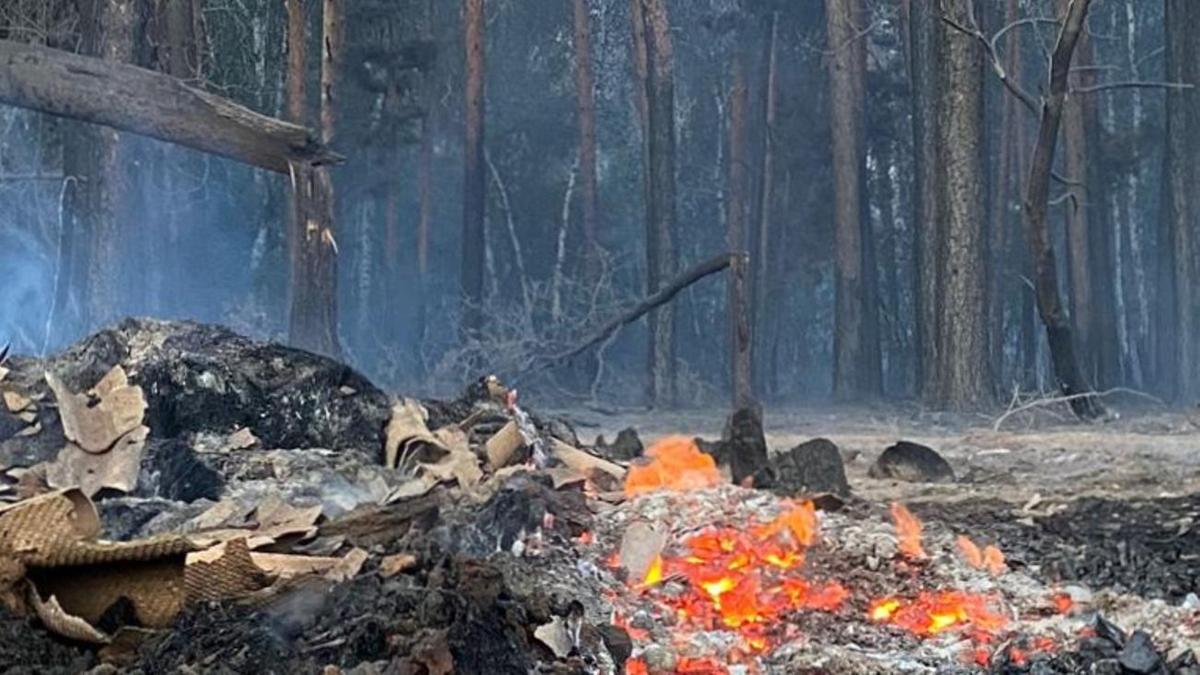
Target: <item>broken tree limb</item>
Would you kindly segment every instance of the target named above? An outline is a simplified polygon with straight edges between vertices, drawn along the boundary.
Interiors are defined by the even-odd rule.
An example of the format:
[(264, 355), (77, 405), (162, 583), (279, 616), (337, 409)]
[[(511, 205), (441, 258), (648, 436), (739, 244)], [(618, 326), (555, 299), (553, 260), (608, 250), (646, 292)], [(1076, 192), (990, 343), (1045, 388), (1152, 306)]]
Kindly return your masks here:
[(133, 66), (40, 46), (0, 40), (0, 103), (102, 125), (207, 152), (287, 175), (290, 161), (315, 165), (335, 163), (343, 159), (323, 144), (310, 129), (257, 113), (222, 97), (195, 88), (167, 75)]
[(745, 253), (722, 253), (690, 268), (677, 276), (668, 283), (633, 307), (608, 322), (590, 337), (575, 347), (559, 355), (547, 357), (530, 365), (519, 377), (524, 377), (551, 367), (565, 363), (594, 346), (601, 343), (624, 326), (634, 322), (647, 313), (669, 302), (681, 291), (704, 278), (730, 267), (734, 258)]

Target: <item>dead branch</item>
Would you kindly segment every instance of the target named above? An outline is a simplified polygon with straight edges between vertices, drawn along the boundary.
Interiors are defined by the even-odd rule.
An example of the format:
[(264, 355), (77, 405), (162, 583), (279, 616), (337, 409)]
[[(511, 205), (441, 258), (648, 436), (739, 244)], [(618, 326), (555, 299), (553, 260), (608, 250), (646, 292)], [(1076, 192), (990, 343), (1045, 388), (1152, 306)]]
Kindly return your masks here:
[(1126, 81), (1106, 83), (1091, 86), (1074, 88), (1070, 90), (1070, 94), (1088, 94), (1113, 90), (1151, 88), (1175, 90), (1184, 90), (1193, 89), (1194, 85), (1186, 83), (1153, 81), (1135, 81)]
[(304, 127), (263, 115), (216, 95), (188, 85), (175, 78), (146, 69), (36, 45), (0, 40), (0, 103), (99, 124), (226, 157), (287, 175), (291, 161), (313, 165), (336, 163), (342, 159), (318, 139), (315, 133)]
[(704, 278), (730, 267), (735, 256), (746, 256), (746, 253), (723, 253), (696, 265), (677, 276), (655, 293), (645, 298), (636, 305), (608, 322), (594, 334), (575, 347), (558, 355), (543, 358), (540, 362), (535, 360), (525, 371), (516, 375), (515, 380), (567, 362), (595, 345), (603, 342), (622, 327), (634, 322), (649, 312), (669, 302), (681, 291)]
[(1123, 387), (1116, 387), (1100, 392), (1088, 392), (1050, 397), (1038, 398), (1023, 404), (1016, 405), (1020, 395), (1015, 392), (1008, 410), (997, 418), (993, 424), (993, 431), (998, 432), (1003, 423), (1009, 418), (1017, 414), (1041, 407), (1064, 403), (1071, 404), (1076, 401), (1091, 397), (1102, 398), (1121, 393), (1141, 397), (1162, 405), (1167, 405), (1161, 399), (1145, 392)]

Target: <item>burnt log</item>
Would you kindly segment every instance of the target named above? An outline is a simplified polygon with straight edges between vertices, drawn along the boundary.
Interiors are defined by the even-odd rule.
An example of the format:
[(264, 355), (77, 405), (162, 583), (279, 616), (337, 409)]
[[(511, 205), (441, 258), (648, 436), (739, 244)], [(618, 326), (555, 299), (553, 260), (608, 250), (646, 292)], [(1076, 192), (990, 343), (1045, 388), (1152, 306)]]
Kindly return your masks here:
[(817, 438), (801, 444), (772, 458), (776, 482), (773, 491), (786, 496), (810, 496), (827, 493), (843, 497), (849, 496), (850, 491), (840, 450), (832, 441), (824, 438)]
[(0, 103), (102, 125), (195, 149), (287, 175), (293, 164), (318, 165), (336, 163), (342, 158), (320, 142), (315, 133), (303, 126), (262, 115), (222, 97), (188, 85), (173, 77), (146, 69), (36, 45), (0, 40)]
[(909, 482), (937, 483), (955, 481), (955, 476), (951, 465), (933, 449), (923, 445), (907, 441), (900, 441), (886, 449), (868, 471), (869, 476), (876, 479), (891, 479)]

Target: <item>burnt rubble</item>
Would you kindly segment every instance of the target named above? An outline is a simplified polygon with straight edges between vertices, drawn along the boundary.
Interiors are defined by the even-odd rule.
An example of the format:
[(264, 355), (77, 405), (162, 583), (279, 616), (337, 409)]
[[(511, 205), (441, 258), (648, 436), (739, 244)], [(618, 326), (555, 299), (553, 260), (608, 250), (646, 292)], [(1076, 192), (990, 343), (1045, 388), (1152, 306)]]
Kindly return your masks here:
[[(129, 320), (46, 360), (14, 359), (4, 385), (39, 403), (21, 406), (10, 433), (0, 417), (0, 500), (27, 504), (47, 498), (95, 508), (97, 530), (68, 544), (108, 552), (106, 539), (170, 547), (168, 563), (212, 553), (200, 563), (228, 576), (247, 563), (256, 573), (236, 594), (187, 596), (166, 622), (144, 622), (140, 594), (120, 595), (89, 620), (104, 638), (90, 645), (55, 635), (46, 589), (65, 588), (94, 569), (28, 565), (29, 598), (42, 613), (22, 611), (24, 586), (6, 586), (25, 551), (0, 549), (0, 671), (11, 672), (397, 673), (407, 675), (462, 673), (625, 673), (711, 672), (726, 673), (717, 655), (770, 672), (875, 672), (882, 663), (902, 662), (904, 672), (1092, 673), (1196, 673), (1194, 657), (1165, 639), (1162, 626), (1180, 615), (1179, 603), (1198, 583), (1193, 523), (1199, 497), (1134, 505), (1094, 500), (1024, 516), (999, 503), (913, 504), (927, 525), (928, 560), (906, 559), (884, 506), (852, 498), (839, 448), (825, 438), (769, 454), (758, 411), (735, 411), (721, 440), (706, 446), (728, 473), (681, 436), (704, 483), (634, 495), (624, 478), (653, 463), (661, 443), (646, 452), (633, 430), (585, 451), (568, 423), (524, 410), (497, 379), (483, 376), (454, 401), (397, 400), (338, 362), (198, 324)], [(86, 392), (118, 366), (145, 394), (148, 435), (131, 492), (106, 488), (87, 496), (38, 484), (37, 463), (51, 461), (68, 435), (43, 373), (55, 373), (72, 392)], [(650, 589), (653, 564), (682, 565), (688, 538), (718, 528), (754, 546), (795, 542), (802, 529), (812, 540), (780, 551), (755, 579), (784, 582), (809, 603), (772, 611), (756, 637), (772, 647), (757, 655), (736, 644), (745, 634), (664, 611), (674, 602), (708, 600), (677, 566)], [(911, 602), (923, 592), (963, 587), (1007, 602), (1013, 618), (1044, 617), (1057, 639), (1054, 650), (1041, 650), (1016, 628), (999, 643), (976, 642), (967, 630), (940, 641), (866, 618), (873, 601), (889, 596)], [(1172, 599), (1167, 611), (1115, 615), (1131, 632), (1096, 617), (1088, 635), (1072, 635), (1084, 615), (1045, 609), (1052, 589), (1070, 580)], [(959, 533), (1002, 545), (1007, 557), (996, 574), (956, 560), (952, 541)], [(638, 572), (628, 540), (641, 531), (659, 536)], [(400, 470), (385, 466), (388, 445), (417, 448)], [(392, 439), (398, 408), (419, 433)], [(989, 661), (963, 661), (963, 644), (987, 647)], [(488, 442), (504, 434), (513, 452), (489, 455)], [(695, 636), (706, 651), (690, 653), (680, 637)], [(226, 530), (238, 538), (195, 544)], [(288, 573), (288, 566), (321, 567), (321, 572)], [(5, 507), (0, 504), (0, 537), (5, 536)]]

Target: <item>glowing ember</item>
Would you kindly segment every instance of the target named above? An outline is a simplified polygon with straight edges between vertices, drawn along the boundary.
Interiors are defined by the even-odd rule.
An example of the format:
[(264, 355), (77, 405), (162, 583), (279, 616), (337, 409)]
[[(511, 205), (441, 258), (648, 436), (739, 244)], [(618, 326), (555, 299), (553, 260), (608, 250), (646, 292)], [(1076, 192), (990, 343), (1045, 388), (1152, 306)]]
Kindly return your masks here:
[[(656, 559), (641, 587), (656, 593), (657, 601), (673, 610), (682, 627), (697, 630), (734, 629), (743, 637), (741, 652), (759, 653), (771, 645), (769, 629), (787, 627), (779, 620), (784, 613), (802, 610), (837, 611), (850, 593), (836, 582), (816, 583), (799, 575), (799, 567), (803, 564), (805, 548), (817, 540), (818, 522), (813, 505), (809, 501), (790, 506), (772, 521), (741, 529), (715, 528), (699, 532), (681, 541), (681, 555)], [(683, 594), (676, 590), (659, 593), (650, 588), (667, 577), (678, 578), (686, 583)]]
[(867, 615), (874, 621), (894, 625), (918, 635), (931, 636), (954, 629), (970, 627), (986, 633), (993, 633), (1004, 628), (1008, 619), (991, 607), (992, 601), (986, 596), (954, 590), (934, 593), (921, 593), (915, 600), (907, 601), (896, 598), (887, 598), (872, 602)]
[(983, 567), (983, 556), (980, 550), (972, 540), (964, 535), (959, 535), (956, 540), (956, 546), (964, 561), (973, 568), (980, 569)]
[(1007, 570), (1003, 553), (996, 546), (988, 545), (983, 552), (983, 561), (984, 567), (992, 576), (999, 576), (1005, 573)]
[(1064, 592), (1053, 594), (1051, 599), (1057, 612), (1064, 615), (1070, 613), (1074, 606), (1074, 602), (1070, 594)]
[(662, 581), (663, 577), (663, 561), (661, 555), (656, 555), (648, 568), (643, 581), (643, 585), (647, 587), (656, 585)]
[(692, 439), (681, 436), (673, 436), (662, 439), (649, 448), (644, 455), (652, 460), (647, 464), (632, 466), (627, 473), (624, 491), (627, 497), (663, 489), (678, 491), (685, 491), (715, 486), (723, 481), (712, 457), (700, 451)]
[(922, 530), (922, 523), (907, 508), (898, 502), (894, 502), (891, 506), (891, 514), (895, 523), (900, 551), (907, 557), (914, 560), (922, 560), (927, 558), (921, 544)]

